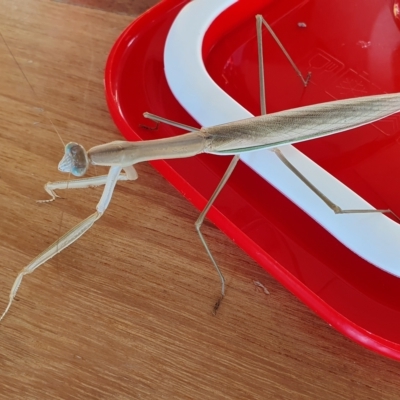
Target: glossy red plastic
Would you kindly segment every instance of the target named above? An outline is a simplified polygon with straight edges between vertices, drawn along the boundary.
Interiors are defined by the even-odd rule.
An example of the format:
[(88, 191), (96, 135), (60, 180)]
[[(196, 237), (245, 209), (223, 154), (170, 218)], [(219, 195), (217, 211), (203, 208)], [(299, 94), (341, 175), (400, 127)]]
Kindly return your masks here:
[[(312, 0), (267, 1), (263, 0), (239, 0), (216, 20), (209, 29), (203, 43), (203, 57), (210, 75), (224, 90), (255, 115), (259, 114), (258, 77), (254, 14), (261, 13), (267, 19), (301, 70), (313, 72), (309, 86), (305, 89), (276, 44), (268, 34), (264, 33), (265, 65), (268, 113), (337, 99), (400, 91), (400, 34), (396, 9), (397, 0), (338, 0), (331, 2)], [(241, 162), (208, 215), (213, 222), (272, 275), (327, 322), (348, 337), (368, 348), (391, 358), (400, 359), (400, 280), (367, 263), (345, 247), (293, 204)], [(151, 140), (156, 134), (141, 128), (139, 124), (152, 124), (141, 116), (146, 111), (191, 125), (197, 125), (177, 102), (168, 88), (163, 69), (163, 48), (170, 25), (187, 0), (164, 0), (132, 23), (117, 40), (108, 59), (105, 82), (108, 106), (116, 124), (127, 140)], [(389, 208), (400, 216), (400, 191), (397, 184), (400, 177), (400, 117), (395, 115), (377, 123), (344, 133), (301, 144), (298, 148), (377, 208)], [(194, 158), (152, 162), (153, 166), (199, 209), (203, 207), (218, 183), (229, 161), (228, 157), (202, 155)], [(157, 132), (157, 138), (182, 134), (180, 130), (164, 125)]]

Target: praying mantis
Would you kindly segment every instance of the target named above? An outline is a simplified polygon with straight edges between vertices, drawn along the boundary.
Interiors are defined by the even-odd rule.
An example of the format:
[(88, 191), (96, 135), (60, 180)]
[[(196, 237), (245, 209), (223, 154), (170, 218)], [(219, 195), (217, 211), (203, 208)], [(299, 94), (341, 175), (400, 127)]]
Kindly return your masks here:
[[(11, 289), (8, 305), (0, 319), (2, 320), (10, 308), (24, 276), (31, 273), (44, 263), (80, 238), (103, 215), (110, 203), (115, 186), (118, 181), (130, 181), (138, 178), (133, 165), (145, 161), (162, 159), (191, 157), (201, 153), (220, 155), (235, 155), (220, 183), (196, 222), (196, 228), (203, 244), (219, 276), (221, 283), (221, 295), (214, 308), (215, 312), (225, 294), (225, 280), (201, 233), (201, 227), (205, 217), (213, 202), (220, 192), (237, 164), (239, 153), (265, 148), (273, 150), (285, 165), (294, 173), (334, 211), (338, 213), (359, 212), (392, 212), (388, 210), (341, 210), (313, 186), (280, 152), (279, 146), (313, 139), (345, 131), (380, 119), (400, 111), (400, 94), (391, 94), (337, 101), (265, 115), (265, 100), (262, 88), (264, 88), (262, 64), (260, 60), (261, 116), (220, 125), (198, 129), (146, 113), (145, 116), (158, 122), (162, 122), (186, 129), (188, 133), (173, 138), (159, 139), (143, 142), (132, 142), (119, 141), (96, 146), (87, 151), (78, 143), (70, 143), (66, 145), (65, 154), (59, 165), (59, 171), (83, 178), (90, 165), (110, 166), (109, 175), (79, 180), (49, 183), (45, 187), (53, 202), (57, 196), (55, 190), (70, 188), (84, 188), (94, 186), (105, 185), (104, 191), (94, 213), (64, 235), (36, 258), (20, 272)], [(262, 23), (271, 31), (269, 25), (259, 16), (257, 22), (257, 31), (260, 38)], [(306, 87), (309, 78), (303, 78), (296, 66), (292, 64)], [(285, 53), (290, 62), (290, 56)]]

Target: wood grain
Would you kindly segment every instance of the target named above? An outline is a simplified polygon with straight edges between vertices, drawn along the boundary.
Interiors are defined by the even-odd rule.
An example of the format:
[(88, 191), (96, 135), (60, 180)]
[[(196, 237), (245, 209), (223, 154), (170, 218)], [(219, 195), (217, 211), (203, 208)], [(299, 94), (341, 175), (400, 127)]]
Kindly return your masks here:
[[(219, 292), (218, 279), (196, 235), (193, 224), (199, 213), (147, 164), (138, 165), (139, 178), (136, 182), (119, 184), (110, 207), (102, 219), (77, 243), (24, 279), (15, 303), (0, 326), (0, 399), (396, 399), (400, 397), (398, 363), (374, 354), (353, 343), (330, 328), (269, 276), (213, 226), (206, 224), (205, 233), (227, 279), (227, 295), (217, 316), (213, 318), (211, 311)], [(64, 148), (53, 128), (54, 124), (65, 142), (78, 141), (87, 147), (121, 138), (107, 112), (103, 87), (103, 70), (109, 50), (120, 33), (133, 19), (106, 8), (102, 10), (43, 0), (1, 0), (0, 31), (8, 44), (0, 43), (0, 305), (5, 307), (11, 286), (18, 272), (32, 259), (76, 223), (92, 213), (102, 190), (67, 190), (62, 199), (49, 204), (37, 204), (35, 200), (44, 198), (43, 183), (61, 179), (56, 167)], [(254, 279), (269, 288), (270, 296), (255, 286)], [(21, 73), (7, 46), (23, 69)]]
[(53, 0), (79, 6), (94, 8), (99, 10), (136, 16), (144, 12), (152, 6), (159, 2), (157, 0)]

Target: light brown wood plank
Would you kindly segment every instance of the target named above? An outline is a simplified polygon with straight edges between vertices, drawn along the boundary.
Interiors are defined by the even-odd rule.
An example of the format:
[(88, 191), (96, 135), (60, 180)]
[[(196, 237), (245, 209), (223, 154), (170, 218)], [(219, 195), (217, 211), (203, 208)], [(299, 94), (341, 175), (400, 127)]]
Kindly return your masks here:
[[(24, 280), (15, 302), (0, 327), (0, 399), (375, 399), (396, 399), (400, 398), (399, 364), (369, 352), (334, 331), (276, 282), (213, 226), (206, 224), (205, 233), (227, 279), (227, 295), (217, 316), (210, 315), (220, 288), (218, 279), (196, 235), (193, 224), (199, 213), (147, 164), (138, 165), (139, 178), (136, 182), (119, 184), (107, 213), (83, 238)], [(46, 0), (2, 0), (0, 12), (0, 30), (37, 95), (33, 93), (4, 43), (0, 42), (0, 303), (5, 308), (11, 286), (19, 270), (68, 229), (93, 212), (102, 190), (67, 190), (63, 198), (50, 204), (37, 204), (34, 200), (44, 198), (43, 183), (61, 179), (56, 167), (64, 149), (48, 119), (52, 120), (65, 142), (77, 140), (87, 147), (121, 138), (109, 116), (104, 97), (103, 72), (108, 53), (113, 43), (132, 18), (110, 12)], [(254, 279), (259, 281), (271, 291), (269, 297), (253, 285)]]
[(93, 8), (100, 10), (117, 13), (132, 15), (136, 16), (144, 12), (157, 3), (158, 3), (158, 0), (54, 0), (52, 1), (62, 2), (74, 5)]

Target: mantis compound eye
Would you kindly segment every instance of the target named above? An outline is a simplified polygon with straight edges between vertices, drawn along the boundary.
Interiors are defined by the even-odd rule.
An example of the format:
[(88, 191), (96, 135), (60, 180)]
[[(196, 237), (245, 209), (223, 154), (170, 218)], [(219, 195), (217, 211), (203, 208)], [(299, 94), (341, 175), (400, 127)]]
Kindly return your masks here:
[(59, 171), (69, 173), (71, 173), (75, 176), (80, 177), (85, 175), (89, 165), (89, 161), (86, 150), (80, 145), (76, 143), (70, 142), (65, 147), (65, 153), (63, 157), (58, 166)]

